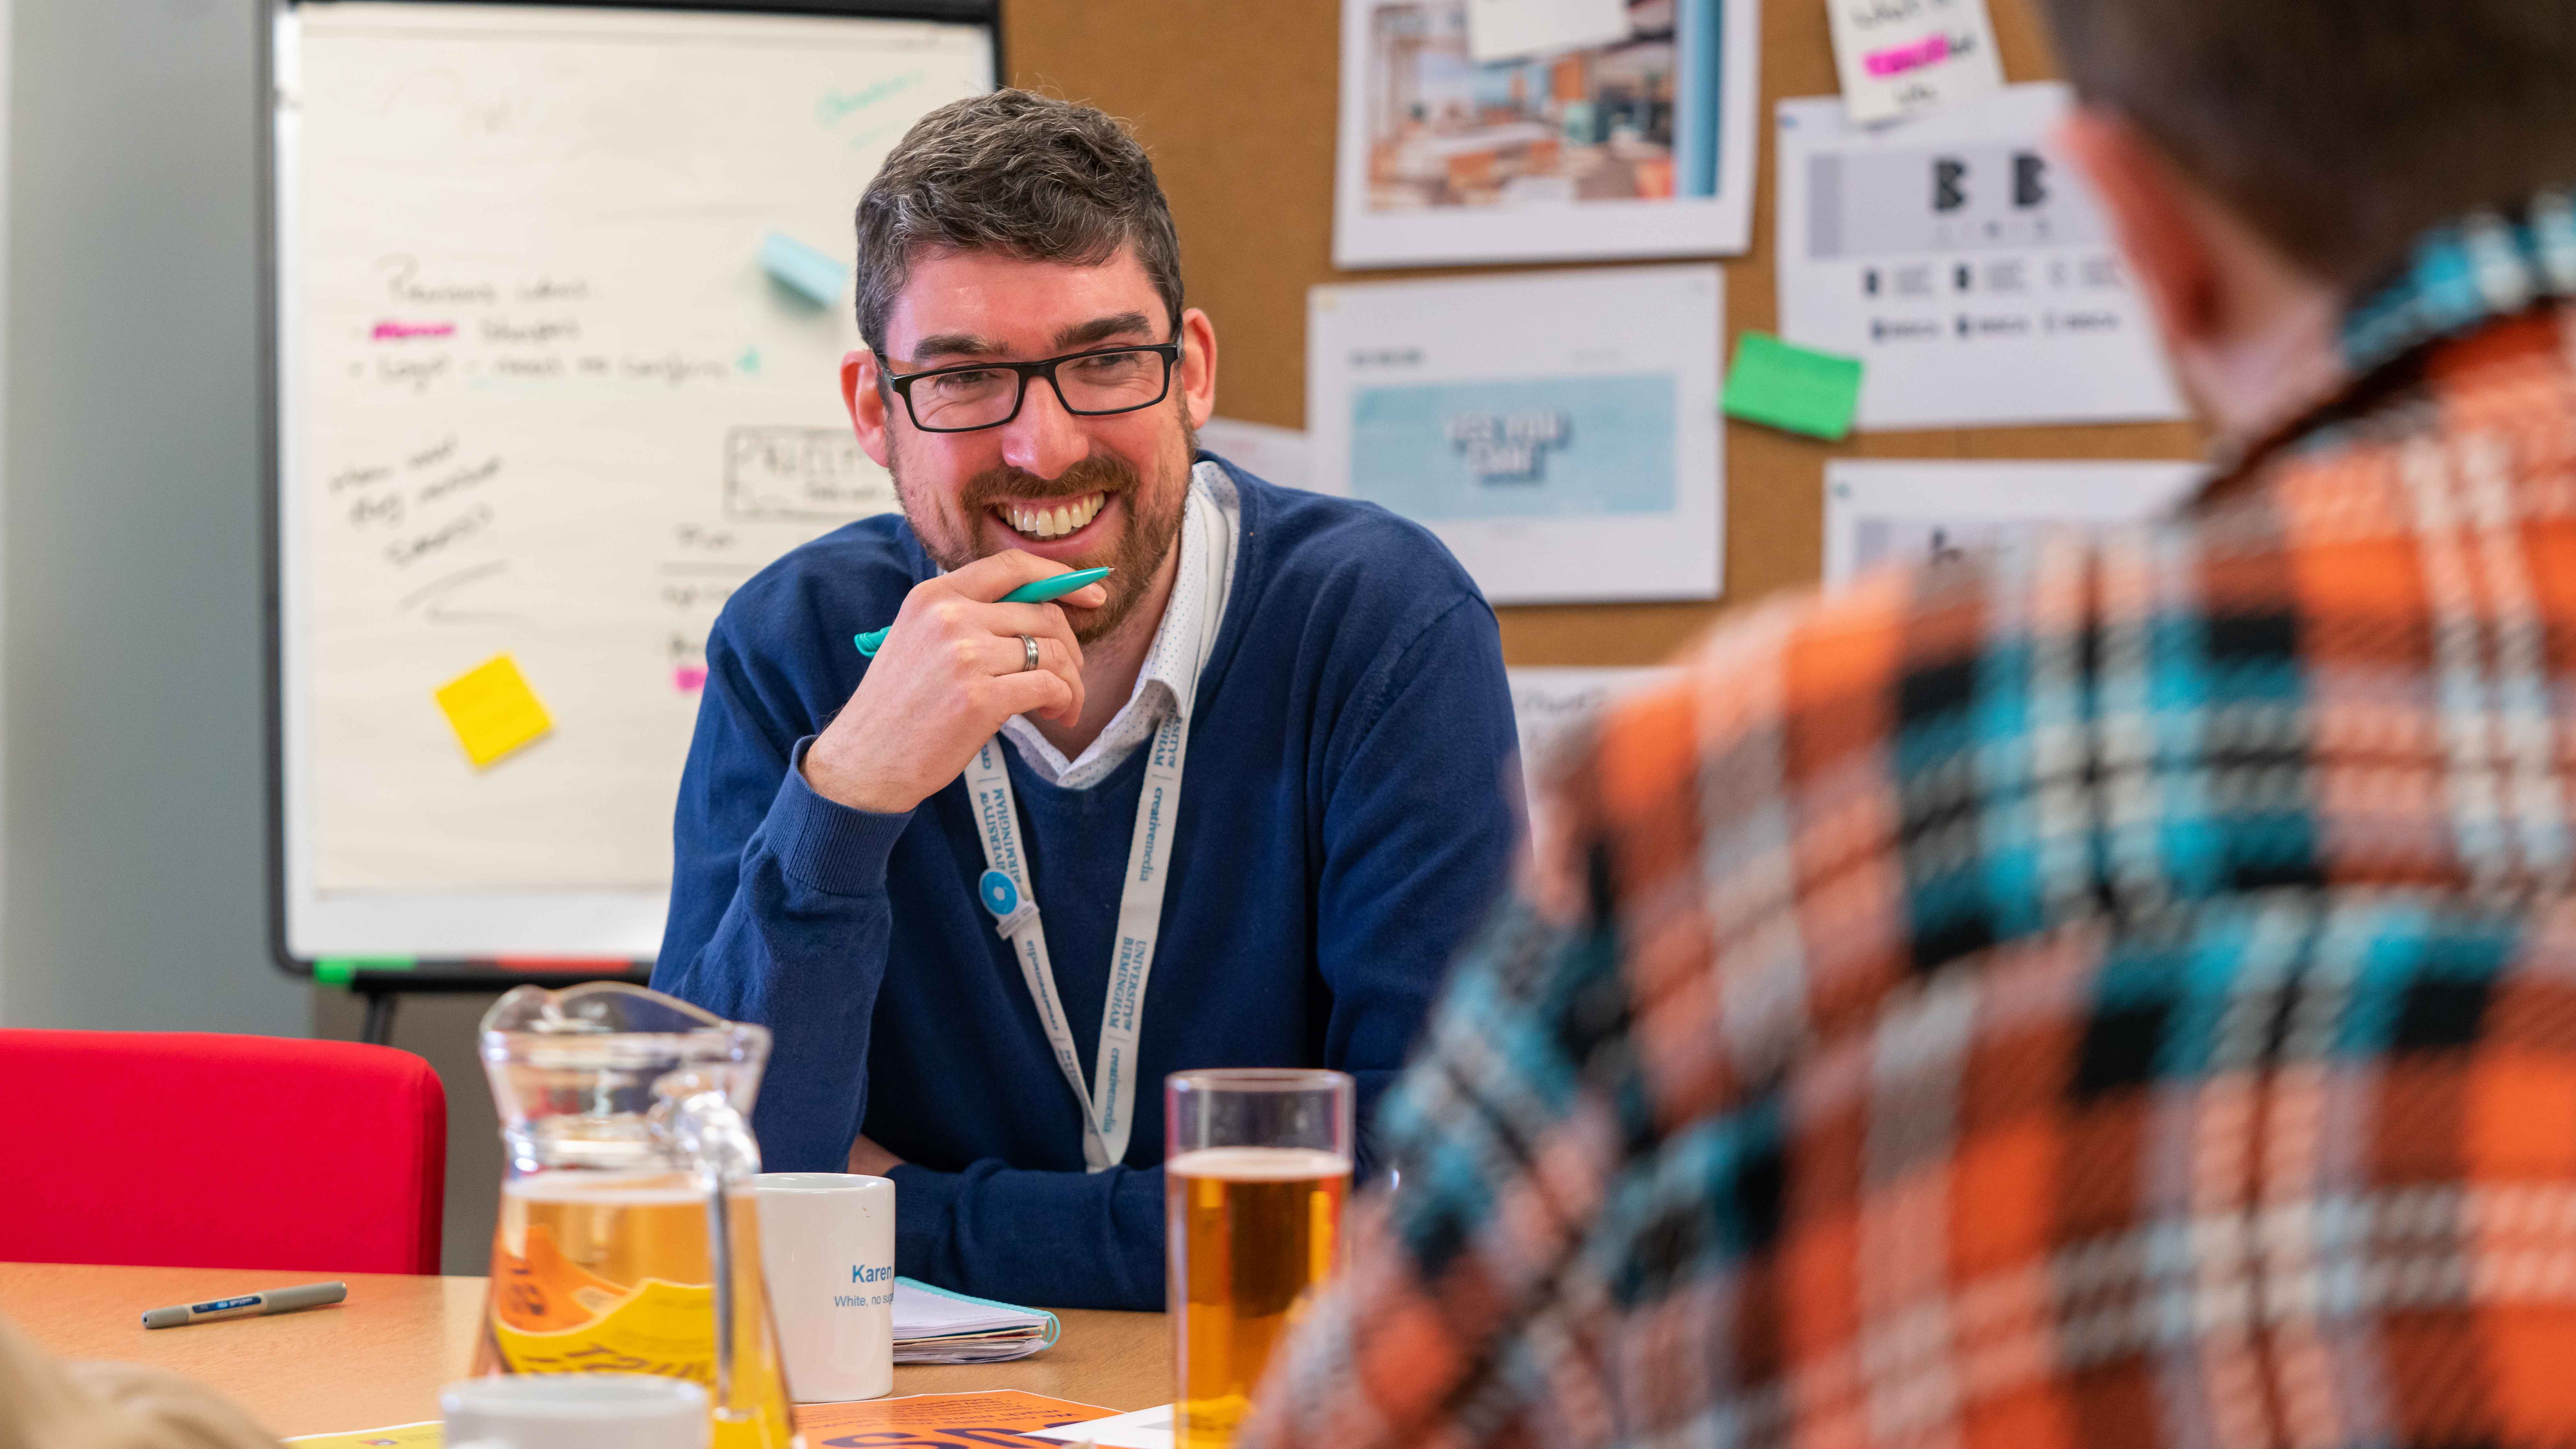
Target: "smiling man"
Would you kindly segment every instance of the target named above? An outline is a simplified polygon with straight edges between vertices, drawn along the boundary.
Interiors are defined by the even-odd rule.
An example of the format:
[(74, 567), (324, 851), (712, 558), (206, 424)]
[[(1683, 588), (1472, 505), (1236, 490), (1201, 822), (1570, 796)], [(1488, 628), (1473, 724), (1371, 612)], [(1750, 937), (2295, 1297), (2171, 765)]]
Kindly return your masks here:
[[(1194, 430), (1214, 409), (1217, 345), (1208, 316), (1183, 305), (1177, 237), (1148, 159), (1114, 120), (1087, 108), (1009, 90), (934, 111), (897, 148), (858, 206), (858, 352), (840, 379), (859, 442), (894, 474), (904, 513), (858, 522), (793, 552), (734, 595), (709, 638), (706, 692), (677, 807), (674, 901), (654, 984), (777, 1036), (755, 1121), (771, 1169), (885, 1172), (898, 1184), (898, 1269), (936, 1284), (1055, 1306), (1163, 1307), (1162, 1078), (1174, 1069), (1324, 1065), (1356, 1074), (1364, 1113), (1405, 1055), (1447, 960), (1503, 884), (1515, 829), (1514, 735), (1494, 616), (1436, 539), (1373, 506), (1273, 487), (1196, 450)], [(997, 602), (1021, 583), (1096, 565), (1116, 572), (1050, 605)], [(862, 658), (851, 635), (892, 620), (878, 653)]]

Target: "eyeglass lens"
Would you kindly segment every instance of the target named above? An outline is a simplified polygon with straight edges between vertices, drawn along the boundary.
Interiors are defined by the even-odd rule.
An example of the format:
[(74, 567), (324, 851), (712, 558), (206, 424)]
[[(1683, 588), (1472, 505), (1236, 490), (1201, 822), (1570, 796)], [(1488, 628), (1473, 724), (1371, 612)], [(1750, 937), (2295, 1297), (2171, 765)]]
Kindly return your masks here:
[[(1165, 390), (1167, 361), (1163, 354), (1150, 351), (1114, 351), (1066, 359), (1057, 365), (1053, 374), (1062, 402), (1069, 411), (1088, 414), (1116, 413), (1151, 405)], [(930, 429), (961, 430), (994, 425), (1009, 417), (1019, 402), (1022, 376), (1010, 368), (982, 368), (938, 373), (917, 378), (910, 386), (910, 403), (917, 425)]]

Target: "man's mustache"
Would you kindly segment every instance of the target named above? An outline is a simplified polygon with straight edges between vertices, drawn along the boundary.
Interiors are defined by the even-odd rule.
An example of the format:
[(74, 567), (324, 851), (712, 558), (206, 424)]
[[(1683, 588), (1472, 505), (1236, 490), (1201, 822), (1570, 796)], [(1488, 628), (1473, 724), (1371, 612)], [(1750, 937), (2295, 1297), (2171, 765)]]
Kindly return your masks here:
[(1071, 467), (1054, 479), (1042, 479), (1017, 468), (994, 469), (971, 479), (962, 491), (963, 506), (971, 512), (999, 502), (1030, 502), (1081, 497), (1096, 492), (1115, 494), (1133, 490), (1140, 480), (1134, 470), (1114, 460), (1093, 457)]

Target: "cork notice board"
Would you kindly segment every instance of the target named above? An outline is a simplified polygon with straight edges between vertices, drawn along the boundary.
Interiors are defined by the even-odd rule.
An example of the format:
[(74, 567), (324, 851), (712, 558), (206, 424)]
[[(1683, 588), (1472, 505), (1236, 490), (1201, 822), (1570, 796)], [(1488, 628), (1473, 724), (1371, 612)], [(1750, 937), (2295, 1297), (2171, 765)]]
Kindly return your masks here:
[[(1189, 298), (1209, 313), (1219, 333), (1219, 414), (1278, 426), (1303, 428), (1306, 293), (1315, 284), (1518, 270), (1512, 267), (1337, 272), (1330, 260), (1340, 15), (1335, 0), (1005, 0), (1003, 60), (1010, 82), (1087, 102), (1129, 121), (1151, 151), (1180, 228)], [(1506, 661), (1517, 666), (1655, 663), (1729, 607), (1818, 580), (1822, 556), (1822, 470), (1829, 457), (1944, 459), (2153, 459), (2197, 456), (2198, 430), (2179, 423), (1866, 433), (1832, 446), (1730, 421), (1726, 428), (1726, 597), (1718, 602), (1522, 607), (1499, 610)], [(1836, 93), (1824, 0), (1761, 0), (1760, 141), (1752, 251), (1725, 260), (1727, 355), (1737, 330), (1777, 330), (1772, 251), (1774, 188), (1771, 111), (1778, 98)], [(2054, 67), (2029, 0), (1990, 0), (2009, 82), (2050, 79)]]

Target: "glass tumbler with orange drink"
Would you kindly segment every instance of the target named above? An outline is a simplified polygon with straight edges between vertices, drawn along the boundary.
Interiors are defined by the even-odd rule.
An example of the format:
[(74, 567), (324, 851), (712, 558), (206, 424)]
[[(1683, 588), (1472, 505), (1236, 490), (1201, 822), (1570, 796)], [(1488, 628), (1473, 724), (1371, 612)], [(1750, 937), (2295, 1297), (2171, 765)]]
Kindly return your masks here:
[(1344, 1073), (1320, 1070), (1228, 1069), (1176, 1073), (1166, 1078), (1167, 1294), (1174, 1330), (1177, 1449), (1227, 1449), (1275, 1347), (1341, 1262), (1343, 1210), (1353, 1171), (1354, 1082)]

